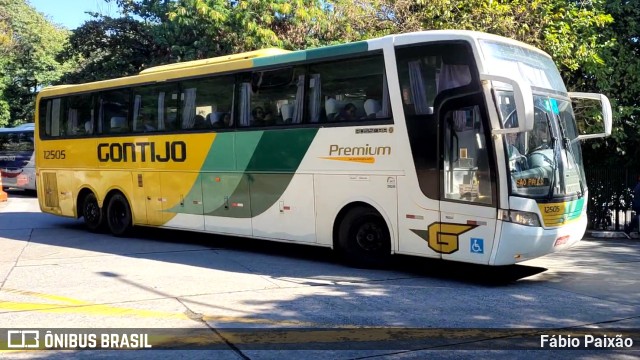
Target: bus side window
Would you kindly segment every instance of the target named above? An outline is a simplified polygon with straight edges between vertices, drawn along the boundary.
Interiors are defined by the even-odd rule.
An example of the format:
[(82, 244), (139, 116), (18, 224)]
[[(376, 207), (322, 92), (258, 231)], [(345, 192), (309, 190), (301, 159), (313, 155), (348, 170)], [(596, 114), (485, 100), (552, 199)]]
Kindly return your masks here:
[(66, 97), (64, 103), (64, 110), (66, 114), (66, 125), (65, 130), (66, 136), (84, 136), (92, 134), (93, 128), (93, 96), (89, 94), (84, 94), (80, 95), (75, 95)]
[(177, 111), (177, 94), (178, 88), (177, 84), (163, 84), (161, 85), (153, 85), (134, 88), (133, 123), (132, 121), (133, 132), (146, 132), (167, 131), (173, 129), (169, 115), (173, 111)]
[(327, 63), (313, 64), (310, 69), (310, 78), (308, 90), (310, 121), (314, 123), (321, 122), (343, 122), (362, 121), (376, 119), (390, 119), (391, 111), (384, 62), (381, 55), (374, 55), (364, 58), (340, 60)]
[(64, 125), (63, 121), (64, 117), (62, 110), (63, 110), (63, 98), (53, 98), (55, 99), (42, 100), (40, 106), (40, 120), (44, 128), (45, 135), (49, 137), (59, 137), (64, 134)]
[[(229, 75), (221, 76), (185, 81), (180, 84), (183, 91), (180, 102), (181, 113), (178, 116), (179, 128), (187, 130), (204, 130), (216, 128), (220, 128), (225, 119), (221, 116), (226, 113), (231, 114), (235, 77)], [(230, 127), (232, 123), (231, 119), (227, 119), (227, 124), (223, 127)]]
[(100, 122), (102, 126), (102, 132), (111, 133), (128, 133), (130, 130), (128, 114), (129, 116), (129, 107), (130, 89), (120, 89), (116, 90), (108, 91), (100, 93), (100, 105), (99, 112), (101, 116)]
[(304, 111), (303, 107), (304, 101), (305, 69), (288, 67), (280, 69), (254, 72), (246, 75), (246, 81), (241, 83), (239, 104), (240, 108), (240, 126), (267, 127), (281, 125), (302, 123)]

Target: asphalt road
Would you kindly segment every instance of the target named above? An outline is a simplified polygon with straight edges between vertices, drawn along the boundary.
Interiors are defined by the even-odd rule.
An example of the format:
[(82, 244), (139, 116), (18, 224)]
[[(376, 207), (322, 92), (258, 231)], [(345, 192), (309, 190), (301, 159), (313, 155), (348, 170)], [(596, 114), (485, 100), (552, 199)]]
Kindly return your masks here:
[[(639, 352), (632, 350), (566, 350), (559, 352), (537, 350), (524, 340), (510, 340), (504, 329), (561, 329), (570, 328), (639, 330), (640, 326), (640, 240), (586, 239), (567, 251), (509, 267), (492, 268), (399, 256), (388, 269), (358, 269), (344, 265), (327, 249), (186, 232), (139, 229), (128, 239), (86, 232), (81, 221), (39, 213), (36, 199), (18, 192), (9, 194), (9, 202), (0, 204), (0, 329), (119, 328), (168, 329), (164, 344), (184, 345), (185, 340), (198, 345), (217, 343), (214, 350), (74, 351), (73, 357), (154, 357), (254, 359), (306, 358), (375, 359), (444, 358), (601, 358), (638, 358)], [(0, 351), (0, 358), (67, 358), (70, 351), (50, 350), (36, 351)], [(423, 331), (444, 328), (452, 331), (425, 335)], [(175, 335), (195, 331), (193, 337)], [(198, 335), (207, 338), (198, 343)]]

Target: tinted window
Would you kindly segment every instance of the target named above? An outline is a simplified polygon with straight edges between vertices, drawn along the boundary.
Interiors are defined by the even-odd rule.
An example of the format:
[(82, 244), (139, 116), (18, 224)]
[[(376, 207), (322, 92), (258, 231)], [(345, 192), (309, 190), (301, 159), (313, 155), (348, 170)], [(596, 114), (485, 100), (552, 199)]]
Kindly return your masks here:
[(133, 93), (134, 104), (132, 117), (133, 131), (138, 132), (169, 131), (176, 129), (178, 106), (178, 85), (154, 85), (144, 87), (134, 88)]
[(216, 128), (227, 128), (233, 126), (233, 115), (232, 110), (234, 87), (234, 76), (223, 76), (213, 78), (188, 81), (181, 83), (182, 93), (180, 101), (180, 107), (181, 111), (178, 117), (178, 124), (180, 129), (191, 129), (196, 130)]
[(240, 126), (255, 126), (260, 127), (287, 124), (302, 124), (303, 114), (305, 74), (302, 68), (286, 68), (282, 69), (254, 72), (241, 83), (240, 94)]
[(100, 119), (99, 124), (100, 128), (98, 129), (100, 133), (117, 134), (130, 132), (131, 128), (128, 117), (130, 100), (130, 89), (120, 89), (101, 93), (100, 92), (99, 103), (99, 115)]
[(310, 70), (309, 93), (309, 110), (311, 122), (345, 122), (372, 119), (385, 119), (391, 116), (383, 56), (379, 55), (373, 57), (354, 59), (311, 65)]

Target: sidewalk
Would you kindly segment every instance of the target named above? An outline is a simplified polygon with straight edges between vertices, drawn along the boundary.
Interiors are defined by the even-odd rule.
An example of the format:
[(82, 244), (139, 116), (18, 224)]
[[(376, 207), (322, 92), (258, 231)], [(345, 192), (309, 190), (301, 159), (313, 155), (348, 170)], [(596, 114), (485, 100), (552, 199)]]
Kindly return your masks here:
[(609, 231), (591, 230), (587, 230), (584, 237), (585, 239), (590, 238), (601, 239), (605, 238), (610, 239), (625, 239), (636, 240), (640, 239), (640, 234), (636, 232), (631, 232), (629, 236), (622, 231)]

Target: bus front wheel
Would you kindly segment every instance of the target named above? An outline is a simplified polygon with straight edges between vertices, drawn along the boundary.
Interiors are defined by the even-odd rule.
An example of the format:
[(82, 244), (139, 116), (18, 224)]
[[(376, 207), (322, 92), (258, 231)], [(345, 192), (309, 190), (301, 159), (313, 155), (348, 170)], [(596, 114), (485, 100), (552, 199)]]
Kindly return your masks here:
[(82, 207), (84, 221), (85, 225), (90, 231), (94, 232), (100, 230), (103, 224), (103, 214), (102, 210), (99, 205), (96, 197), (94, 193), (89, 193), (84, 199)]
[(127, 200), (123, 195), (118, 193), (113, 195), (109, 200), (107, 208), (107, 221), (109, 229), (114, 236), (123, 236), (127, 234), (131, 227), (132, 223), (132, 217), (130, 207)]
[(391, 245), (390, 234), (386, 223), (382, 217), (375, 209), (368, 207), (357, 207), (348, 211), (341, 221), (338, 231), (338, 240), (341, 251), (348, 261), (357, 266), (370, 267), (382, 266), (389, 262), (391, 251)]

